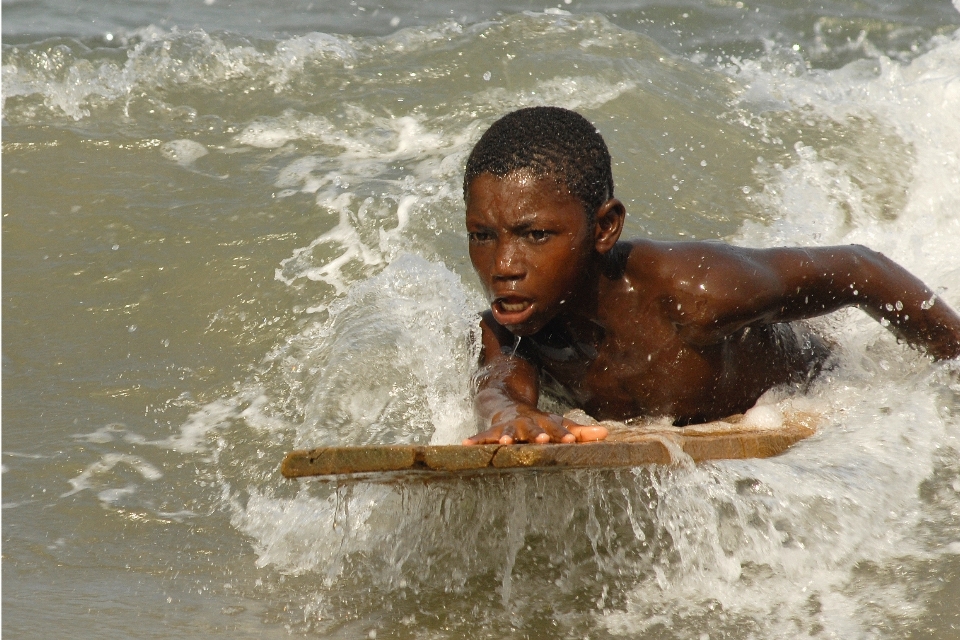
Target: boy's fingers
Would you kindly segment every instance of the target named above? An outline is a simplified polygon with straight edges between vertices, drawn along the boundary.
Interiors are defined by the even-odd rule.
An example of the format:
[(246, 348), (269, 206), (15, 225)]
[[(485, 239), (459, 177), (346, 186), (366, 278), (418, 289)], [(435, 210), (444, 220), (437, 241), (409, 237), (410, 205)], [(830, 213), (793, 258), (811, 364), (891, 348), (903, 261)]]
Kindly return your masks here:
[(512, 444), (516, 441), (523, 438), (517, 436), (517, 428), (516, 421), (509, 422), (495, 425), (488, 429), (462, 441), (462, 444), (466, 446), (489, 444)]
[(544, 414), (539, 421), (539, 426), (544, 430), (542, 435), (547, 436), (542, 439), (538, 436), (537, 443), (545, 444), (550, 442), (557, 443), (571, 443), (577, 440), (566, 428), (561, 417), (554, 414)]
[(514, 440), (518, 442), (545, 443), (550, 441), (550, 436), (544, 429), (544, 420), (539, 416), (527, 416), (527, 417), (516, 420), (516, 431), (514, 435)]
[(608, 435), (608, 429), (599, 425), (581, 425), (565, 420), (564, 425), (569, 432), (575, 436), (576, 442), (592, 442), (604, 440)]
[(499, 426), (493, 427), (464, 440), (461, 444), (465, 445), (498, 444), (503, 434), (503, 428)]
[(510, 445), (519, 442), (527, 442), (539, 444), (558, 443), (593, 442), (605, 439), (608, 434), (607, 428), (597, 425), (581, 425), (552, 414), (541, 414), (541, 415), (518, 418), (492, 427), (463, 441), (463, 445), (496, 444)]

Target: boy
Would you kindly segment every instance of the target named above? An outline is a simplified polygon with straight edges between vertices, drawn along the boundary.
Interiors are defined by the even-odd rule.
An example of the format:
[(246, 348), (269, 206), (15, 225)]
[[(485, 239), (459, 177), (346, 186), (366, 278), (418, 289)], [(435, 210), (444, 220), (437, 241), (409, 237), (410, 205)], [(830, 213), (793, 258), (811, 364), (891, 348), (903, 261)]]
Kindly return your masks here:
[(829, 351), (821, 339), (791, 322), (856, 305), (937, 360), (960, 357), (960, 317), (916, 278), (880, 254), (861, 246), (749, 249), (712, 242), (619, 241), (625, 217), (625, 206), (614, 197), (609, 153), (599, 132), (581, 115), (556, 107), (538, 107), (514, 111), (493, 124), (477, 143), (468, 160), (463, 183), (470, 256), (492, 306), (481, 315), (482, 351), (475, 403), (478, 417), (487, 428), (464, 443), (571, 442), (601, 439), (607, 434), (603, 427), (583, 427), (537, 409), (541, 377), (557, 384), (573, 403), (596, 418), (622, 420), (640, 416), (670, 416), (677, 426), (708, 421), (748, 410), (765, 391), (779, 384), (801, 384), (815, 377)]

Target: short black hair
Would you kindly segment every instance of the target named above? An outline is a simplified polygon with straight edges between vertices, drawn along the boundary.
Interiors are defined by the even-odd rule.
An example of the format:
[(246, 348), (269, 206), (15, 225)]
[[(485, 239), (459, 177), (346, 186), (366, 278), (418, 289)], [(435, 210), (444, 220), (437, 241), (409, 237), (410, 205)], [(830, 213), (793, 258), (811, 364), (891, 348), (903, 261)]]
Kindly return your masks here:
[(472, 180), (487, 172), (501, 179), (516, 170), (529, 169), (539, 178), (552, 176), (583, 204), (588, 218), (592, 219), (599, 207), (614, 195), (610, 153), (602, 137), (593, 124), (576, 112), (559, 107), (539, 106), (521, 109), (510, 113), (493, 123), (476, 144), (467, 160), (463, 186), (465, 200)]

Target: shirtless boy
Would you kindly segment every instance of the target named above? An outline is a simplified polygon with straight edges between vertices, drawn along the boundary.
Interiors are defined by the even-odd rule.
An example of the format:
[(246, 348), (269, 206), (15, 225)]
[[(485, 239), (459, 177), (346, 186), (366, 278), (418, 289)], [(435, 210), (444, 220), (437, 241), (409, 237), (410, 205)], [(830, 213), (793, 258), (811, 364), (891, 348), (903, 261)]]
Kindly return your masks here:
[(542, 378), (555, 382), (572, 403), (599, 419), (625, 419), (642, 416), (669, 416), (678, 425), (709, 421), (748, 410), (763, 393), (774, 386), (804, 383), (817, 374), (829, 350), (820, 338), (793, 322), (854, 305), (888, 326), (895, 334), (936, 359), (960, 358), (960, 317), (921, 282), (881, 254), (861, 246), (749, 249), (713, 242), (619, 241), (625, 218), (625, 206), (613, 196), (610, 156), (602, 137), (586, 119), (570, 111), (551, 106), (514, 111), (493, 124), (478, 142), (468, 159), (464, 182), (469, 253), (491, 305), (481, 316), (482, 352), (475, 404), (484, 431), (466, 440), (465, 444), (583, 441), (605, 437), (604, 428), (581, 427), (537, 408)]

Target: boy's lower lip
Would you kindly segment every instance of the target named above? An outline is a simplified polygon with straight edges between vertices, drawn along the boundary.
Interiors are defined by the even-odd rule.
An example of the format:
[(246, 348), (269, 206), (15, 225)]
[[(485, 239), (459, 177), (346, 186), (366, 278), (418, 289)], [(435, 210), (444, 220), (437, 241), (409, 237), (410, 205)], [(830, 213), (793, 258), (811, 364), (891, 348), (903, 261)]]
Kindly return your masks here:
[(523, 300), (508, 300), (496, 299), (491, 306), (494, 316), (498, 323), (504, 326), (523, 324), (533, 313), (533, 307), (531, 302)]

